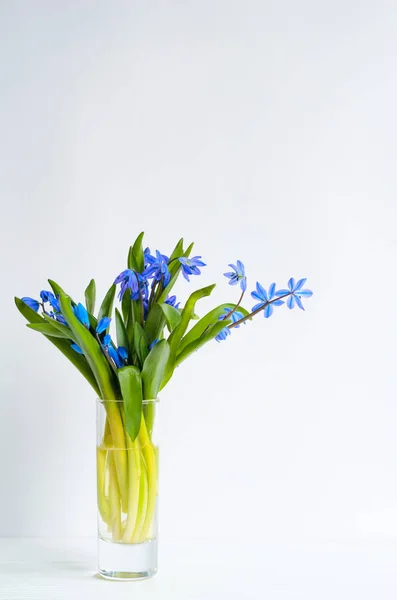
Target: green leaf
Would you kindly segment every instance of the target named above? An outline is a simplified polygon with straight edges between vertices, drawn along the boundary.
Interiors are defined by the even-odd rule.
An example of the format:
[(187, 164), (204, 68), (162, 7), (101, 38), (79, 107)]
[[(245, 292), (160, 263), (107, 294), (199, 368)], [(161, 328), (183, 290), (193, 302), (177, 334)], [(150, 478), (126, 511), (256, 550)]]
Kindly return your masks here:
[(68, 324), (78, 345), (81, 349), (95, 377), (101, 392), (102, 398), (108, 400), (117, 399), (118, 395), (118, 389), (117, 380), (97, 340), (83, 324), (78, 320), (74, 314), (71, 303), (71, 299), (63, 293), (61, 293), (59, 299), (62, 313)]
[[(170, 270), (171, 276), (170, 282), (168, 284), (164, 289), (157, 300), (160, 303), (165, 302), (167, 296), (171, 291), (176, 282), (179, 275), (181, 269), (181, 265), (179, 261), (175, 261), (171, 266), (169, 270)], [(182, 255), (176, 255), (188, 258), (194, 245), (193, 242)]]
[(27, 327), (48, 336), (66, 339), (70, 339), (70, 331), (65, 326), (66, 333), (61, 332), (55, 327), (49, 323), (32, 323), (27, 325)]
[(128, 321), (129, 315), (131, 308), (131, 303), (130, 294), (127, 289), (122, 298), (121, 305), (123, 319), (126, 326)]
[(171, 276), (175, 274), (180, 264), (176, 259), (183, 256), (184, 255), (183, 246), (183, 238), (181, 238), (176, 245), (174, 249), (169, 258), (169, 262), (171, 263), (169, 269)]
[(165, 370), (170, 354), (170, 347), (167, 340), (162, 340), (153, 346), (143, 365), (142, 376), (144, 395), (144, 400), (152, 400), (156, 399), (162, 382), (164, 377)]
[(86, 307), (88, 312), (89, 313), (93, 314), (94, 312), (95, 307), (96, 291), (96, 287), (95, 280), (93, 279), (92, 278), (85, 291), (85, 293)]
[(170, 355), (166, 367), (162, 384), (162, 389), (172, 376), (175, 366), (176, 358), (180, 342), (187, 328), (192, 316), (194, 313), (195, 306), (197, 301), (202, 298), (210, 295), (216, 284), (211, 285), (194, 292), (189, 296), (181, 315), (181, 320), (178, 326), (172, 332), (168, 339), (170, 346)]
[(146, 333), (138, 322), (135, 322), (134, 327), (133, 340), (135, 352), (138, 358), (140, 365), (143, 365), (149, 352), (148, 348), (149, 342)]
[(118, 347), (119, 346), (125, 347), (129, 352), (129, 342), (126, 328), (124, 322), (120, 313), (116, 307), (115, 311), (116, 333)]
[(51, 317), (50, 317), (46, 314), (43, 315), (44, 320), (54, 328), (58, 330), (61, 334), (66, 334), (63, 336), (75, 342), (76, 342), (73, 333), (70, 328), (57, 321)]
[(181, 320), (181, 313), (178, 309), (168, 304), (162, 303), (158, 305), (164, 314), (167, 324), (169, 331), (172, 332), (179, 324)]
[(126, 429), (133, 442), (139, 433), (142, 416), (142, 383), (140, 370), (133, 366), (127, 366), (118, 370), (118, 377), (124, 404), (124, 408), (126, 420)]
[(152, 343), (155, 339), (159, 339), (159, 337), (164, 327), (165, 323), (165, 317), (163, 312), (161, 308), (157, 302), (151, 308), (147, 317), (145, 324), (145, 330), (149, 343)]
[[(74, 365), (91, 385), (97, 395), (100, 396), (100, 391), (93, 373), (85, 357), (77, 353), (72, 349), (69, 341), (44, 335), (48, 340), (61, 351), (68, 360)], [(22, 300), (15, 298), (15, 303), (18, 309), (25, 318), (31, 323), (46, 324), (45, 320), (33, 310), (25, 304)]]
[(111, 317), (113, 306), (116, 289), (116, 285), (114, 283), (108, 291), (100, 307), (98, 315), (98, 322), (101, 318), (105, 317)]
[[(63, 289), (54, 281), (50, 279), (48, 279), (48, 281), (52, 289), (55, 296), (59, 296), (61, 292), (62, 293), (65, 293)], [(75, 304), (74, 301), (73, 304)]]
[(185, 359), (204, 345), (208, 342), (213, 339), (227, 326), (232, 322), (231, 319), (224, 321), (219, 321), (212, 326), (206, 333), (189, 344), (180, 352), (177, 355), (175, 363), (175, 367), (179, 366)]
[(139, 273), (142, 273), (144, 269), (144, 255), (143, 251), (142, 242), (144, 236), (144, 232), (141, 232), (136, 239), (132, 247), (130, 247), (128, 257), (128, 268), (133, 270)]
[[(178, 352), (180, 352), (187, 346), (202, 336), (205, 331), (217, 322), (220, 316), (226, 316), (225, 309), (232, 310), (235, 306), (235, 304), (229, 303), (225, 303), (213, 309), (197, 322), (187, 334), (181, 340)], [(244, 308), (240, 306), (236, 309), (246, 317), (250, 313)]]
[(119, 379), (121, 392), (124, 402), (125, 424), (129, 436), (133, 442), (138, 434), (141, 426), (142, 412), (142, 383), (140, 371), (136, 367), (128, 366), (118, 370), (117, 375)]

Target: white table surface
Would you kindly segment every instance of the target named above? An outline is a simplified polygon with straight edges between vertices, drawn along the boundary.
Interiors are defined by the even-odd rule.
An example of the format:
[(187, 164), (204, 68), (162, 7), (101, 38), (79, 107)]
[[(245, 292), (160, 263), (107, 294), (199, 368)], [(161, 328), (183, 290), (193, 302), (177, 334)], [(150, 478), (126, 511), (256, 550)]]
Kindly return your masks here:
[(96, 539), (0, 538), (0, 600), (93, 600), (112, 599), (211, 600), (255, 599), (278, 600), (292, 599), (317, 600), (397, 600), (397, 543), (310, 543), (300, 544), (264, 543), (246, 548), (230, 543), (198, 541), (194, 543), (161, 540), (161, 547), (159, 572), (153, 579), (140, 582), (112, 582), (101, 579), (95, 574), (96, 552)]

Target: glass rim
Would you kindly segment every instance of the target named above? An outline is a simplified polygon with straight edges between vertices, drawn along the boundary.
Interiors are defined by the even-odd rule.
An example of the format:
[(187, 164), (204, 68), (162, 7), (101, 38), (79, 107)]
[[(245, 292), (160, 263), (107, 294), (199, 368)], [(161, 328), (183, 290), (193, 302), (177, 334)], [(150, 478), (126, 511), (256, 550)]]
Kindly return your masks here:
[[(124, 399), (101, 399), (103, 398), (96, 397), (96, 402), (100, 404), (111, 403), (120, 403), (120, 404), (124, 403)], [(154, 399), (148, 399), (142, 400), (142, 404), (144, 405), (151, 404), (156, 404), (160, 402), (160, 400), (158, 397)]]

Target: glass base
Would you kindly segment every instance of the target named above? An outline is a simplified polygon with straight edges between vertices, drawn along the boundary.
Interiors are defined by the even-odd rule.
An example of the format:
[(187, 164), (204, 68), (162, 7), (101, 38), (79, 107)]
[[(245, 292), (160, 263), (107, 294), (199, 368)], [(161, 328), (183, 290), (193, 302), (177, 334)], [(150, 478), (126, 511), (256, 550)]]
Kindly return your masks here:
[(107, 579), (126, 581), (140, 580), (149, 578), (155, 575), (157, 571), (157, 539), (141, 543), (133, 544), (128, 544), (116, 542), (109, 542), (99, 537), (98, 542), (98, 571), (101, 576)]

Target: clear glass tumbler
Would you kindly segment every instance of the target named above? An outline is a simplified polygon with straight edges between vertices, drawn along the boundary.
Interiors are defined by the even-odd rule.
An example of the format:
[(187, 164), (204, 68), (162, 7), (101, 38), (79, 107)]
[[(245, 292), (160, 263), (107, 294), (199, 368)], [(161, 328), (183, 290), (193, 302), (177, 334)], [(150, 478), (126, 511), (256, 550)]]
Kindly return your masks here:
[(158, 400), (145, 400), (143, 404), (140, 431), (135, 440), (131, 439), (126, 430), (123, 400), (97, 400), (97, 487), (98, 509), (98, 565), (100, 575), (110, 579), (134, 580), (152, 577), (157, 572), (158, 496), (158, 461), (157, 422)]

